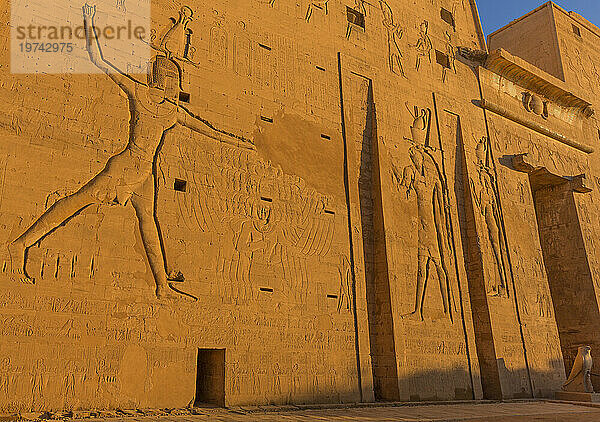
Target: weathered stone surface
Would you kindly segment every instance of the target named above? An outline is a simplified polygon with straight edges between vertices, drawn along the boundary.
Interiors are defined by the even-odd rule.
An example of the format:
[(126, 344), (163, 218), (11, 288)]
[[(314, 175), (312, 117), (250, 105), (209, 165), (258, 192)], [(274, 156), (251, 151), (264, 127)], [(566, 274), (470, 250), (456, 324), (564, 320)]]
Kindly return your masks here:
[[(581, 17), (549, 3), (490, 36), (488, 51), (473, 1), (318, 1), (256, 0), (175, 2), (152, 0), (153, 48), (150, 78), (125, 69), (109, 74), (18, 75), (9, 73), (9, 6), (0, 4), (0, 170), (0, 240), (2, 247), (0, 282), (0, 411), (5, 413), (91, 409), (180, 408), (196, 403), (243, 406), (390, 401), (427, 401), (551, 397), (561, 386), (581, 344), (600, 350), (598, 291), (600, 285), (599, 220), (600, 163), (596, 160), (599, 126), (596, 120), (600, 31)], [(88, 59), (104, 71), (108, 49), (90, 40)], [(87, 28), (105, 12), (82, 4)]]

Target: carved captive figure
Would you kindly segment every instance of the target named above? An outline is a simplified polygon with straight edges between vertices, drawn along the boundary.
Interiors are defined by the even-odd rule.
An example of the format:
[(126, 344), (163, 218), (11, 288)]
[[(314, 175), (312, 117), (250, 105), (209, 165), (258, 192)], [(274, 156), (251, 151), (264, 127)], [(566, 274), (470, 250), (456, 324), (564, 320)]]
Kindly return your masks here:
[[(111, 157), (100, 172), (76, 192), (57, 201), (22, 234), (8, 246), (10, 256), (12, 277), (26, 283), (34, 283), (26, 271), (26, 258), (28, 249), (77, 214), (91, 205), (102, 204), (126, 206), (129, 201), (135, 210), (139, 231), (156, 286), (156, 295), (160, 298), (166, 294), (171, 281), (183, 281), (183, 275), (178, 271), (168, 271), (162, 240), (154, 210), (157, 192), (156, 162), (167, 132), (179, 124), (218, 141), (233, 143), (240, 147), (253, 148), (252, 143), (242, 138), (232, 139), (233, 135), (213, 128), (209, 123), (194, 115), (179, 103), (181, 88), (181, 68), (172, 57), (185, 57), (184, 52), (168, 50), (169, 46), (185, 46), (185, 40), (163, 39), (161, 45), (168, 49), (158, 53), (149, 64), (148, 83), (143, 82), (121, 71), (103, 57), (94, 25), (96, 6), (83, 5), (84, 26), (86, 31), (87, 47), (91, 61), (114, 81), (128, 98), (130, 114), (129, 138), (124, 150)], [(181, 11), (179, 25), (185, 27), (191, 18), (191, 9), (186, 8)], [(181, 36), (184, 31), (169, 31), (165, 37)]]

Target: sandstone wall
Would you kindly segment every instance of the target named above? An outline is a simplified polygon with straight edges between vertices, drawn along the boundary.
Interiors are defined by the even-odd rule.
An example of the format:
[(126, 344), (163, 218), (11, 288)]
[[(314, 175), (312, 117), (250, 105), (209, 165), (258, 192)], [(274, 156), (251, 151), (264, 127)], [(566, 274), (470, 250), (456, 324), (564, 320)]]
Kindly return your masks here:
[[(599, 312), (595, 297), (597, 264), (589, 249), (598, 238), (591, 208), (595, 193), (581, 193), (573, 176), (600, 174), (584, 150), (596, 128), (595, 118), (586, 117), (585, 92), (568, 95), (569, 72), (566, 83), (512, 56), (493, 56), (509, 67), (524, 68), (525, 77), (505, 75), (502, 67), (459, 52), (458, 46), (485, 51), (474, 1), (330, 1), (247, 0), (190, 2), (152, 1), (152, 23), (158, 43), (185, 5), (194, 13), (186, 37), (187, 60), (174, 59), (180, 84), (173, 105), (153, 103), (147, 85), (138, 82), (129, 97), (108, 75), (17, 75), (9, 73), (9, 25), (2, 25), (0, 36), (0, 136), (0, 240), (10, 245), (13, 255), (3, 249), (0, 300), (0, 405), (1, 411), (120, 407), (175, 407), (207, 401), (219, 405), (549, 397), (565, 379), (563, 356), (578, 341), (595, 342), (587, 333), (593, 321), (581, 321), (582, 335), (572, 334), (569, 306), (579, 306), (581, 297), (565, 286), (565, 274), (578, 273), (588, 286), (580, 318)], [(558, 103), (544, 118), (529, 111), (523, 91), (544, 95)], [(152, 145), (150, 153), (108, 173), (103, 168), (116, 155), (134, 156), (140, 144)], [(26, 274), (19, 274), (14, 240), (28, 239)], [(163, 129), (149, 133), (131, 131), (136, 115)], [(486, 109), (484, 99), (511, 111), (512, 120)], [(579, 150), (551, 137), (556, 131), (580, 143)], [(527, 152), (527, 164), (547, 171), (536, 174), (514, 157)], [(174, 112), (187, 116), (180, 124), (166, 125)], [(7, 5), (0, 10), (4, 24), (10, 19)], [(168, 274), (171, 287), (159, 291)], [(134, 80), (142, 70), (128, 69)], [(164, 261), (165, 271), (151, 264)]]

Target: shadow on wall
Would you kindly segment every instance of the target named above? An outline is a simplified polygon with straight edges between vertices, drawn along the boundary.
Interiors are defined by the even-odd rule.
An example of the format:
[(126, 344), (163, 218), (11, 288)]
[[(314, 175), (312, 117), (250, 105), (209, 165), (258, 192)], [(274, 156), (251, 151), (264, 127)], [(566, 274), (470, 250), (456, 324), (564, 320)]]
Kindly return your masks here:
[[(116, 380), (110, 392), (103, 389), (89, 389), (93, 385), (98, 385), (99, 381), (96, 376), (88, 376), (82, 373), (63, 373), (37, 372), (40, 368), (19, 368), (19, 372), (0, 373), (0, 413), (15, 412), (100, 409), (118, 408), (123, 409), (170, 407), (181, 408), (194, 403), (193, 397), (172, 397), (172, 403), (164, 402), (155, 404), (141, 397), (123, 397), (119, 391), (123, 389), (122, 381)], [(228, 406), (245, 405), (263, 405), (335, 403), (351, 403), (357, 401), (358, 393), (355, 389), (338, 389), (333, 386), (335, 374), (324, 375), (318, 374), (288, 374), (271, 377), (263, 377), (257, 386), (248, 376), (237, 388), (236, 395), (232, 395), (230, 391), (226, 391), (226, 402)], [(435, 394), (436, 390), (442, 391), (451, 380), (465, 380), (470, 375), (466, 372), (460, 370), (418, 371), (413, 376), (400, 379), (400, 402), (470, 400), (474, 397), (469, 384), (461, 388), (455, 388), (453, 393), (449, 395)], [(503, 379), (521, 379), (522, 390), (516, 388), (511, 392), (504, 395), (503, 399), (530, 398), (525, 368), (513, 369), (506, 368), (500, 358), (498, 365)], [(185, 390), (193, 394), (196, 386), (195, 373), (187, 376), (164, 379), (167, 383), (181, 384), (182, 380), (191, 382)], [(552, 398), (554, 391), (548, 391), (534, 383), (537, 397)], [(538, 381), (552, 378), (552, 373), (531, 371), (533, 379)], [(139, 378), (140, 384), (136, 391), (144, 395), (144, 386), (152, 380)], [(165, 385), (161, 387), (166, 391), (181, 389), (181, 385)], [(433, 393), (425, 393), (425, 388)], [(232, 386), (226, 379), (226, 385)]]
[[(470, 384), (462, 388), (456, 385), (453, 395), (436, 394), (435, 391), (442, 391), (447, 384), (459, 385), (457, 381), (469, 379), (469, 373), (460, 369), (452, 370), (428, 370), (415, 372), (413, 376), (401, 378), (399, 382), (400, 400), (413, 402), (421, 401), (468, 400), (474, 399)], [(529, 385), (528, 374), (530, 372), (533, 382), (535, 398), (553, 398), (555, 390), (547, 386), (555, 384), (556, 371), (537, 371), (532, 369), (528, 372), (526, 368), (508, 368), (504, 358), (499, 358), (496, 363), (501, 380), (510, 380), (511, 383), (501, 381), (503, 393), (502, 397), (482, 397), (486, 399), (494, 400), (505, 399), (521, 399), (532, 398)], [(562, 361), (554, 360), (547, 363), (550, 368), (554, 368), (564, 365)]]

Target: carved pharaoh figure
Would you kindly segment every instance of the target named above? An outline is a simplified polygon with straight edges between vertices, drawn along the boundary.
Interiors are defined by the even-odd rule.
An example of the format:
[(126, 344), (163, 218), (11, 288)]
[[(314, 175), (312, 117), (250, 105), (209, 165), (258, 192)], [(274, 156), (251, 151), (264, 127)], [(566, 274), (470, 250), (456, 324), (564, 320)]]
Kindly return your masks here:
[(448, 67), (444, 66), (442, 72), (442, 81), (446, 83), (448, 72), (451, 71), (456, 74), (457, 73), (456, 66), (456, 49), (452, 41), (452, 37), (449, 32), (445, 32), (446, 44), (446, 49), (448, 57)]
[(491, 287), (489, 293), (494, 296), (508, 296), (507, 272), (506, 267), (507, 258), (506, 249), (504, 246), (503, 234), (501, 228), (500, 212), (496, 198), (494, 177), (490, 169), (484, 165), (480, 163), (478, 169), (480, 189), (476, 189), (474, 181), (471, 179), (471, 186), (475, 201), (486, 224), (488, 235), (499, 277), (499, 282)]
[(156, 297), (164, 297), (173, 281), (183, 281), (183, 275), (178, 270), (169, 270), (163, 251), (164, 247), (155, 214), (156, 187), (157, 183), (155, 171), (156, 161), (167, 132), (180, 124), (217, 141), (227, 142), (246, 148), (253, 148), (251, 142), (216, 129), (206, 121), (196, 116), (180, 103), (182, 69), (175, 59), (185, 57), (185, 27), (191, 18), (191, 9), (183, 7), (177, 24), (183, 30), (171, 30), (167, 32), (156, 55), (148, 65), (149, 69), (147, 82), (139, 80), (117, 68), (103, 57), (94, 24), (96, 8), (87, 4), (83, 5), (84, 25), (87, 36), (87, 48), (91, 61), (119, 86), (128, 99), (130, 113), (129, 138), (123, 150), (110, 158), (101, 171), (76, 192), (57, 201), (23, 233), (8, 245), (12, 278), (27, 283), (33, 283), (26, 270), (27, 250), (57, 228), (66, 223), (74, 216), (91, 205), (99, 204), (124, 206), (130, 203), (135, 210), (139, 231), (156, 286)]
[(425, 135), (417, 137), (423, 142), (416, 141), (409, 149), (409, 155), (412, 164), (404, 168), (402, 175), (392, 166), (393, 177), (397, 184), (398, 188), (403, 188), (408, 199), (412, 190), (416, 195), (418, 220), (417, 227), (418, 252), (417, 265), (416, 293), (414, 310), (407, 315), (423, 320), (423, 309), (427, 285), (432, 269), (436, 270), (442, 300), (443, 312), (453, 321), (451, 302), (453, 298), (446, 262), (448, 256), (447, 251), (452, 249), (450, 237), (446, 225), (447, 218), (442, 179), (438, 166), (432, 152), (432, 148), (428, 146), (426, 136), (430, 122), (431, 112), (422, 130), (414, 130), (416, 126), (426, 113), (414, 114), (415, 122), (412, 127), (413, 139), (419, 131)]
[(403, 56), (399, 45), (400, 41), (403, 37), (404, 32), (400, 25), (394, 23), (393, 13), (391, 8), (386, 1), (380, 0), (380, 5), (383, 17), (383, 24), (387, 31), (388, 43), (388, 56), (390, 71), (401, 76), (406, 77), (402, 62)]
[(431, 60), (432, 62), (431, 54), (433, 47), (432, 41), (428, 34), (428, 30), (429, 24), (427, 19), (420, 24), (419, 31), (419, 37), (415, 46), (417, 51), (416, 66), (416, 70), (419, 71), (422, 58), (427, 58), (431, 64)]

